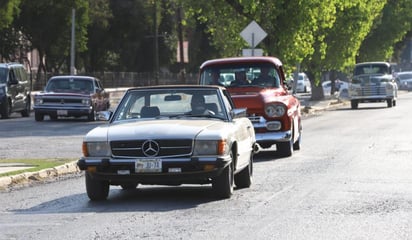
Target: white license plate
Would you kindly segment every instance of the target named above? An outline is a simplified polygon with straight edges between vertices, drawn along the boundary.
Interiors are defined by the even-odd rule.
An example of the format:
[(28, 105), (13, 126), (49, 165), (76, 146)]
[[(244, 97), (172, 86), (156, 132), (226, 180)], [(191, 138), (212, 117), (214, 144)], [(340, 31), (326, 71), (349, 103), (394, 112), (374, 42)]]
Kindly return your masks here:
[(161, 172), (162, 170), (162, 163), (161, 159), (137, 159), (135, 163), (135, 171), (138, 172)]
[(68, 115), (68, 111), (66, 110), (57, 110), (57, 115), (64, 116)]

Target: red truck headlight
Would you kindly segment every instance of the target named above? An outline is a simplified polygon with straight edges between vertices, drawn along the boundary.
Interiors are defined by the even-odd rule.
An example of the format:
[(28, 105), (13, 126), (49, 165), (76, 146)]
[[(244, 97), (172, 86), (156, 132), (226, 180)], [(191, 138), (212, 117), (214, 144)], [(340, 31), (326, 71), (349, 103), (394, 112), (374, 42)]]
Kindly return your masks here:
[(272, 117), (280, 117), (284, 115), (286, 111), (285, 106), (282, 104), (269, 104), (265, 106), (265, 112), (267, 116)]

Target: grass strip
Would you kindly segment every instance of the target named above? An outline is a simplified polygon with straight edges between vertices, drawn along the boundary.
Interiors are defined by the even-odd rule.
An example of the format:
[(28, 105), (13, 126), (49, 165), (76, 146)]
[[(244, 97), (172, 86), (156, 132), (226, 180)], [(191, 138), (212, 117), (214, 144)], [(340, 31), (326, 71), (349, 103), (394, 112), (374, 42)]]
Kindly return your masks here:
[(23, 164), (29, 166), (29, 168), (3, 173), (0, 173), (0, 177), (17, 175), (18, 174), (26, 172), (37, 172), (44, 169), (52, 168), (57, 166), (66, 164), (76, 160), (77, 159), (57, 158), (55, 159), (0, 159), (0, 163), (16, 163)]

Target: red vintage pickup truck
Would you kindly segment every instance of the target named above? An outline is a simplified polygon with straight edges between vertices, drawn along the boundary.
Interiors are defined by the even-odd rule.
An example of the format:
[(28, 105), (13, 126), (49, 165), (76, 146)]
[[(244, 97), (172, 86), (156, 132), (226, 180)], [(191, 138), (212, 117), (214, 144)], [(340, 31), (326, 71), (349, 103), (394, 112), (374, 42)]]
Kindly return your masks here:
[(285, 80), (285, 76), (281, 60), (274, 57), (234, 57), (209, 60), (203, 63), (200, 68), (200, 74), (199, 83), (202, 85), (222, 85), (226, 87), (230, 93), (236, 107), (239, 108), (247, 108), (247, 115), (253, 124), (256, 136), (256, 140), (261, 150), (274, 150), (274, 144), (277, 152), (280, 157), (288, 157), (292, 155), (294, 150), (299, 150), (301, 146), (302, 123), (301, 118), (301, 106), (299, 100), (288, 91)]

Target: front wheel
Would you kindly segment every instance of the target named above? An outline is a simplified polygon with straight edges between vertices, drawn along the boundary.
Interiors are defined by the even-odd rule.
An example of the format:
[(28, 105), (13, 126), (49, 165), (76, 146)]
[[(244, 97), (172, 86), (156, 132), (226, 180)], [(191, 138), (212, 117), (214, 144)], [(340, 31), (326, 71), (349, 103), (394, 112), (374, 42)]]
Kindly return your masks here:
[(301, 146), (301, 134), (300, 132), (298, 139), (293, 145), (293, 150), (300, 150)]
[(36, 112), (35, 113), (35, 121), (43, 121), (44, 119), (44, 115), (40, 113)]
[(109, 183), (110, 182), (106, 181), (97, 180), (92, 177), (90, 173), (86, 172), (85, 176), (86, 188), (87, 194), (90, 200), (95, 201), (99, 201), (104, 200), (108, 197), (109, 189)]
[(235, 184), (238, 188), (246, 188), (250, 187), (252, 183), (253, 169), (253, 155), (251, 152), (251, 154), (248, 166), (243, 169), (243, 170), (234, 176), (234, 180)]
[(1, 117), (4, 119), (8, 119), (10, 115), (10, 107), (8, 101), (6, 100), (2, 106), (0, 110)]
[(387, 107), (390, 108), (393, 106), (393, 100), (391, 99), (387, 99)]
[(27, 99), (25, 105), (25, 109), (22, 111), (21, 112), (22, 117), (28, 117), (30, 116), (31, 106), (31, 100), (29, 99)]
[(351, 100), (351, 108), (353, 109), (357, 109), (358, 107), (358, 101), (354, 100)]
[(96, 119), (96, 113), (94, 109), (94, 107), (91, 112), (92, 113), (89, 113), (88, 117), (88, 121), (95, 121)]
[(278, 152), (280, 157), (290, 157), (292, 155), (293, 151), (293, 139), (289, 140), (291, 141), (277, 143), (276, 145), (277, 149), (277, 153)]
[(220, 175), (214, 178), (212, 182), (212, 187), (215, 192), (216, 196), (220, 198), (230, 198), (233, 193), (233, 181), (234, 183), (233, 176), (233, 170), (232, 163), (231, 163), (226, 167), (225, 168)]

